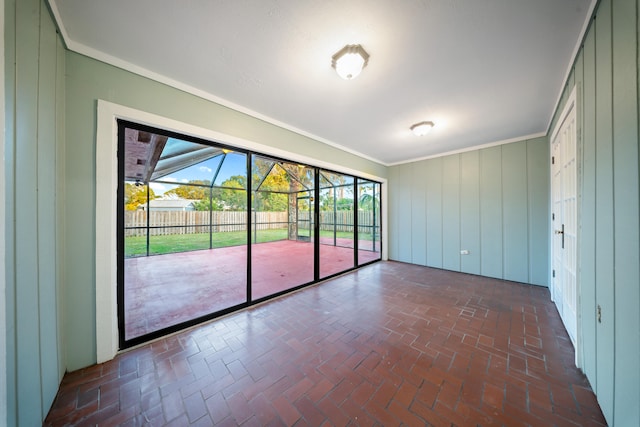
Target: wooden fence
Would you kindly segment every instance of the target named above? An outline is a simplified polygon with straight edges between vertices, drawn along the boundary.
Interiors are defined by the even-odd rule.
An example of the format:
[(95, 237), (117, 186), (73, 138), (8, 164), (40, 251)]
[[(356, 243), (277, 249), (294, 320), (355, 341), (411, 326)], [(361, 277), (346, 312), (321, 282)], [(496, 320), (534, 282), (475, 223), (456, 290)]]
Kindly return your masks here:
[[(247, 212), (223, 211), (147, 211), (138, 210), (134, 211), (125, 211), (125, 237), (146, 236), (147, 217), (149, 213), (150, 236), (181, 234), (208, 233), (209, 231), (218, 232), (246, 231)], [(353, 231), (353, 211), (322, 211), (320, 215), (321, 230), (333, 230), (335, 225), (336, 230), (349, 232)], [(252, 217), (252, 228), (256, 230), (281, 229), (288, 227), (288, 217), (287, 212), (253, 212)], [(371, 211), (358, 211), (359, 232), (370, 232), (373, 224), (373, 216)], [(306, 221), (305, 228), (310, 219), (309, 213), (299, 212), (297, 221)], [(375, 226), (379, 227), (380, 221), (377, 217)]]

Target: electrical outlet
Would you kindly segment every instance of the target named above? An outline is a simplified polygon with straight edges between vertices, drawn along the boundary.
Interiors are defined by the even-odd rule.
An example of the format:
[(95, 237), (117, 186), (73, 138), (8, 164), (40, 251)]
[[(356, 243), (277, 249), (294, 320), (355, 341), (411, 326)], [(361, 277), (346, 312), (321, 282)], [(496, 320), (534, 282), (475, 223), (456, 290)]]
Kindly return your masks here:
[(469, 250), (461, 250), (460, 253), (462, 255), (468, 255), (470, 253)]

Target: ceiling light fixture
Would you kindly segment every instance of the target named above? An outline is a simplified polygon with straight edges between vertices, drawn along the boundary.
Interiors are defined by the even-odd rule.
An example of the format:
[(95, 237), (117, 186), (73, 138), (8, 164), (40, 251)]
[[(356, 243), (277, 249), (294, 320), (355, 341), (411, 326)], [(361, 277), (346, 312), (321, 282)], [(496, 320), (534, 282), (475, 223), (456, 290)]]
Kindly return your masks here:
[(431, 121), (425, 121), (414, 124), (410, 127), (411, 131), (417, 136), (423, 136), (430, 132), (434, 125), (435, 124)]
[(340, 77), (347, 80), (357, 77), (368, 62), (369, 54), (359, 45), (347, 45), (332, 56), (332, 66)]

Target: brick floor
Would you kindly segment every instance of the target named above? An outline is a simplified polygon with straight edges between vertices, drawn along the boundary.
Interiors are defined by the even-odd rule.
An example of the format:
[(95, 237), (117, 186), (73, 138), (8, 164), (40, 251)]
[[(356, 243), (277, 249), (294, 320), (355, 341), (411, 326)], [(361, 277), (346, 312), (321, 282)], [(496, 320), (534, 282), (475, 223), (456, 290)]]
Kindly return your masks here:
[(165, 426), (279, 426), (283, 425), (336, 426), (353, 425), (374, 426), (601, 426), (606, 424), (586, 378), (574, 365), (574, 351), (547, 289), (538, 287), (392, 262), (380, 262), (346, 275), (120, 354), (112, 361), (66, 374), (45, 426), (79, 425)]

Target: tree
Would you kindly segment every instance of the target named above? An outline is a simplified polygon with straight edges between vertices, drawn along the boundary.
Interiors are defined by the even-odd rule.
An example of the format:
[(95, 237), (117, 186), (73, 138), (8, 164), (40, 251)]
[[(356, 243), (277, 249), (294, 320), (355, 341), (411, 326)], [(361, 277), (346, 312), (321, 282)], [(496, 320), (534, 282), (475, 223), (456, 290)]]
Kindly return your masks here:
[(208, 199), (209, 195), (209, 188), (211, 184), (209, 180), (192, 180), (187, 183), (179, 186), (166, 192), (165, 191), (165, 195), (174, 195), (183, 199), (195, 200), (199, 200)]
[(261, 211), (282, 212), (287, 211), (288, 199), (287, 194), (280, 193), (266, 192), (257, 192), (257, 196), (254, 200), (254, 204), (253, 209)]
[(375, 203), (375, 198), (372, 194), (366, 193), (362, 193), (364, 194), (361, 194), (358, 202), (358, 206), (359, 210), (368, 210), (366, 211), (374, 210), (375, 208), (374, 201)]
[(147, 189), (149, 192), (149, 200), (156, 198), (154, 191), (146, 185), (143, 185), (131, 183), (125, 183), (125, 210), (136, 210), (142, 204), (147, 203)]
[[(260, 184), (259, 188), (253, 188), (257, 195), (253, 208), (260, 211), (275, 211), (279, 212), (286, 211), (289, 203), (288, 193), (296, 191), (299, 186), (297, 182), (291, 178), (288, 171), (283, 168), (280, 164), (273, 165), (273, 162), (264, 161), (260, 162), (256, 161), (254, 164), (254, 175), (253, 179), (254, 185)], [(264, 176), (268, 171), (268, 176)]]
[(221, 211), (224, 207), (222, 203), (218, 200), (212, 199), (211, 202), (208, 197), (205, 199), (198, 200), (192, 203), (196, 211), (210, 211), (210, 201), (211, 203), (211, 211)]
[(214, 188), (213, 193), (214, 199), (227, 209), (234, 210), (246, 210), (247, 206), (246, 185), (246, 176), (236, 175), (229, 178), (222, 183), (221, 186), (226, 188)]
[(336, 210), (341, 211), (349, 211), (353, 210), (354, 203), (353, 199), (349, 198), (341, 198), (337, 200), (336, 205)]

